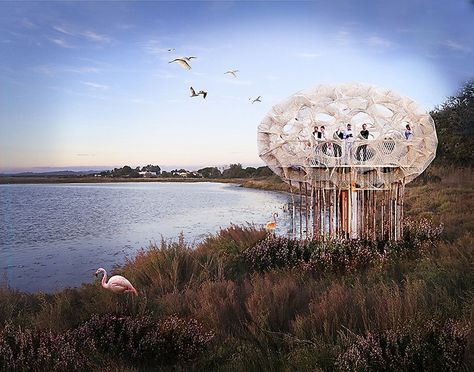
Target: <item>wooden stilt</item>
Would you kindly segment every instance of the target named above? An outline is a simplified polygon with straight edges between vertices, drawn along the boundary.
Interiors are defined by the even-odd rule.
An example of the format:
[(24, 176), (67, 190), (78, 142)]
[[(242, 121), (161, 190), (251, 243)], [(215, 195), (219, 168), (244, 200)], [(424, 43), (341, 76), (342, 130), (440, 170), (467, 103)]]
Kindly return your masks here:
[(302, 237), (302, 185), (300, 181), (299, 186), (299, 236), (300, 240)]
[(308, 199), (308, 195), (307, 182), (305, 182), (305, 236), (307, 241), (308, 239), (308, 226), (309, 228), (308, 219)]

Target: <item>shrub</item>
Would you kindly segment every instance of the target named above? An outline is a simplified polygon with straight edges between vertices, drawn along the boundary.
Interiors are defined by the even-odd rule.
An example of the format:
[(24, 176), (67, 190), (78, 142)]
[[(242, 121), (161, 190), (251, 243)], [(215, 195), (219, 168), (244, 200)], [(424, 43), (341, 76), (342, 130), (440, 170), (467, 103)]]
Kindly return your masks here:
[(444, 226), (441, 224), (435, 227), (428, 219), (424, 218), (417, 220), (406, 218), (403, 223), (404, 229), (404, 242), (408, 245), (418, 248), (424, 243), (428, 243), (432, 244), (439, 240), (443, 232)]
[(78, 351), (77, 345), (70, 341), (68, 335), (54, 334), (50, 331), (44, 331), (28, 329), (23, 329), (8, 323), (0, 333), (0, 370), (28, 370), (69, 371), (84, 370), (89, 364), (85, 356)]
[(300, 266), (307, 271), (318, 273), (337, 273), (352, 272), (383, 265), (387, 259), (417, 258), (421, 256), (439, 239), (442, 232), (442, 226), (434, 227), (426, 220), (416, 221), (408, 220), (405, 226), (405, 239), (400, 241), (339, 240), (317, 241), (299, 240), (270, 236), (243, 252), (244, 259), (254, 271), (262, 272), (277, 268), (291, 268)]
[(360, 337), (344, 352), (339, 355), (336, 364), (342, 371), (372, 371), (443, 370), (459, 370), (462, 366), (464, 353), (471, 328), (467, 324), (457, 323), (450, 320), (443, 322), (431, 319), (425, 326), (406, 326), (402, 328), (389, 330), (379, 333), (368, 333), (365, 337)]
[(146, 316), (140, 317), (119, 317), (110, 314), (95, 316), (73, 332), (77, 341), (87, 345), (92, 350), (96, 350), (114, 357), (118, 357), (130, 363), (147, 364), (172, 365), (178, 363), (187, 363), (193, 361), (205, 351), (213, 337), (213, 333), (205, 331), (201, 325), (194, 319), (183, 319), (176, 316), (171, 316), (157, 322)]

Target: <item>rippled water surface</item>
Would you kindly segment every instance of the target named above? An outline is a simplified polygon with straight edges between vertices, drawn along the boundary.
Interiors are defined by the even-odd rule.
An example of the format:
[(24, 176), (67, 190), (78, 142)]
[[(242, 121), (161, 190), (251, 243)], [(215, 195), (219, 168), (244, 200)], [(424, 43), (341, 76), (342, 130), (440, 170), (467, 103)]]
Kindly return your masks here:
[(280, 193), (241, 188), (235, 185), (212, 183), (115, 183), (108, 184), (8, 185), (0, 185), (0, 282), (7, 282), (10, 287), (30, 291), (51, 291), (92, 281), (95, 270), (100, 266), (110, 270), (114, 264), (123, 263), (126, 257), (132, 257), (141, 248), (146, 248), (153, 240), (158, 242), (163, 238), (176, 240), (181, 231), (189, 242), (199, 242), (208, 235), (230, 225), (252, 223), (260, 226), (269, 220), (273, 211), (279, 212), (279, 232), (288, 231), (289, 218), (282, 218), (284, 206), (288, 203), (288, 196)]

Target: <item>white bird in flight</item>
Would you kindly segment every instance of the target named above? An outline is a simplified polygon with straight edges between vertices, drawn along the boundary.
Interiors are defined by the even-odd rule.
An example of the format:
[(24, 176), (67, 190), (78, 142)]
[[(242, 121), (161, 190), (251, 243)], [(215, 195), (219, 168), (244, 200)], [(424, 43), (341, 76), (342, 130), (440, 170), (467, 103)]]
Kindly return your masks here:
[(188, 57), (180, 57), (182, 58), (177, 58), (168, 62), (171, 63), (175, 62), (177, 63), (182, 67), (187, 70), (190, 70), (191, 68), (190, 64), (187, 62), (189, 61)]
[(107, 289), (115, 293), (125, 293), (130, 292), (138, 295), (137, 291), (130, 282), (125, 277), (118, 275), (111, 276), (107, 283), (107, 274), (105, 269), (99, 268), (94, 275), (98, 276), (101, 273), (103, 273), (102, 281), (101, 283), (103, 288)]
[(170, 52), (175, 51), (175, 48), (171, 48), (166, 51)]
[[(253, 100), (252, 103), (252, 104), (256, 102), (261, 102), (261, 96), (259, 96)], [(248, 99), (250, 100), (253, 98)]]
[(240, 71), (238, 70), (229, 70), (223, 74), (227, 74), (231, 75), (235, 78), (237, 77), (236, 73)]

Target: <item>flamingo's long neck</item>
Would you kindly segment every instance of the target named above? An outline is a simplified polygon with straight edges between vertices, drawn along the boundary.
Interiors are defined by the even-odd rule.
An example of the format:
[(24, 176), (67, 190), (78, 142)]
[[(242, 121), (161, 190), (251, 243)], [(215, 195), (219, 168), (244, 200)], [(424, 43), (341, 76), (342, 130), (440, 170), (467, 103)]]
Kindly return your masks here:
[(107, 279), (107, 274), (105, 270), (103, 271), (102, 286), (104, 288), (108, 288)]
[(275, 224), (276, 222), (276, 214), (273, 214), (273, 220)]

